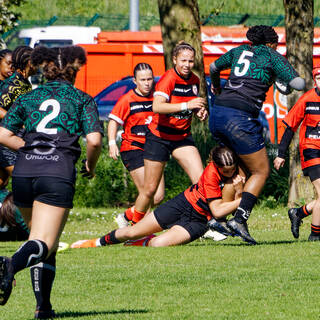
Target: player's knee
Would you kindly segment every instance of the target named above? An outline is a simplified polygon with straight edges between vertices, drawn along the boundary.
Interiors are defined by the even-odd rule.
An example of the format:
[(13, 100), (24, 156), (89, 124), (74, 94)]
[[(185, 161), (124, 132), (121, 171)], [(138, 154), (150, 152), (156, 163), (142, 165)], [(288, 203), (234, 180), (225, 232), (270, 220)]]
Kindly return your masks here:
[(161, 237), (155, 237), (153, 238), (149, 241), (148, 246), (153, 247), (165, 247), (166, 245)]
[(163, 201), (164, 197), (164, 192), (163, 194), (159, 194), (158, 196), (157, 193), (154, 197), (154, 204), (155, 206), (159, 204)]

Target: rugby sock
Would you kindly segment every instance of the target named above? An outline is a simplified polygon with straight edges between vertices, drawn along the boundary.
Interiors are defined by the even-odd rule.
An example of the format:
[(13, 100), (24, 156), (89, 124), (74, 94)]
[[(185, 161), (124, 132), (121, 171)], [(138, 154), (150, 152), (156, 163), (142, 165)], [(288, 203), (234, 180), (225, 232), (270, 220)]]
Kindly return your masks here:
[(51, 310), (52, 306), (50, 302), (50, 298), (52, 287), (54, 281), (56, 270), (56, 252), (53, 252), (47, 259), (42, 262), (31, 267), (30, 270), (31, 280), (34, 293), (37, 303), (36, 309), (43, 311)]
[(48, 247), (43, 241), (39, 240), (30, 240), (25, 242), (12, 257), (12, 264), (14, 273), (16, 273), (27, 267), (30, 267), (37, 264), (45, 259), (48, 253)]
[(311, 235), (318, 236), (320, 236), (320, 226), (318, 225), (311, 224)]
[(139, 221), (144, 217), (145, 213), (146, 212), (137, 211), (139, 210), (134, 209), (134, 212), (132, 221), (133, 223), (137, 223)]
[(305, 218), (305, 217), (310, 215), (311, 213), (309, 210), (308, 212), (307, 205), (303, 205), (303, 206), (297, 209), (297, 216), (301, 218), (301, 219)]
[(248, 220), (249, 217), (254, 206), (257, 201), (257, 197), (252, 194), (248, 192), (244, 192), (243, 191), (242, 196), (239, 206), (236, 211), (234, 215), (237, 222), (242, 223)]
[(132, 221), (134, 212), (134, 206), (131, 206), (133, 207), (127, 209), (124, 214), (125, 219), (128, 221)]
[(101, 245), (103, 246), (117, 244), (121, 243), (122, 242), (117, 239), (116, 240), (115, 234), (116, 230), (111, 231), (111, 232), (104, 236), (99, 239)]

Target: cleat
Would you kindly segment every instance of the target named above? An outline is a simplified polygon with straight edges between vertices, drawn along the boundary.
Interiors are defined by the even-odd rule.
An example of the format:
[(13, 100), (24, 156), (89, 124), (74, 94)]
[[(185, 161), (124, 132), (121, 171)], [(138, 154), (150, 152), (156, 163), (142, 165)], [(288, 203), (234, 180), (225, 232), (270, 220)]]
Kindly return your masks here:
[(3, 257), (0, 257), (0, 305), (5, 305), (10, 296), (12, 289), (12, 284), (14, 281), (14, 277), (13, 268), (11, 264), (11, 258), (5, 257), (1, 256)]
[(125, 214), (123, 213), (122, 213), (118, 214), (118, 215), (114, 217), (114, 221), (117, 223), (119, 228), (123, 228), (128, 226), (130, 225), (129, 221), (125, 218)]
[(97, 247), (97, 241), (99, 241), (98, 237), (97, 239), (83, 240), (79, 240), (71, 244), (70, 248), (90, 248)]
[(209, 223), (207, 225), (210, 230), (219, 232), (220, 233), (225, 236), (232, 236), (232, 234), (231, 230), (227, 227), (226, 222), (223, 221), (219, 222), (214, 218), (207, 222)]
[(320, 241), (320, 235), (316, 235), (310, 234), (308, 240), (309, 241)]
[(37, 319), (51, 319), (55, 318), (55, 314), (54, 310), (50, 309), (52, 310), (37, 310), (36, 309), (34, 318)]
[(210, 228), (202, 237), (204, 239), (212, 239), (214, 241), (221, 241), (227, 239), (227, 238), (228, 237), (223, 234), (219, 232), (211, 230)]
[(302, 219), (299, 217), (298, 217), (297, 213), (298, 209), (296, 208), (292, 208), (288, 210), (288, 215), (290, 219), (291, 223), (291, 231), (295, 239), (299, 238), (299, 228), (302, 223)]
[(66, 250), (69, 248), (69, 244), (64, 242), (59, 242), (58, 247), (57, 253), (58, 251), (58, 253)]
[(133, 240), (127, 240), (125, 243), (124, 241), (124, 246), (148, 246), (149, 241), (153, 238), (157, 236), (153, 234), (139, 239)]
[(257, 243), (251, 236), (249, 233), (248, 228), (246, 221), (242, 223), (237, 222), (234, 218), (231, 218), (227, 223), (227, 227), (232, 230), (235, 234), (236, 235), (240, 236), (243, 240), (249, 243), (249, 244), (256, 245)]

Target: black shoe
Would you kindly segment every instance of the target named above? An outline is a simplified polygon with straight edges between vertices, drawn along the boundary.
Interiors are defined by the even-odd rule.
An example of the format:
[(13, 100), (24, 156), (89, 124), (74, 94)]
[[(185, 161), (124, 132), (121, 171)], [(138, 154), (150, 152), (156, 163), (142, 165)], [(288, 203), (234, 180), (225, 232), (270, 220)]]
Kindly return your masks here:
[(320, 235), (316, 235), (310, 234), (308, 240), (309, 241), (320, 241)]
[(219, 222), (214, 218), (213, 218), (209, 221), (208, 221), (207, 225), (210, 230), (216, 231), (226, 236), (230, 236), (232, 235), (228, 229), (221, 224), (226, 222)]
[(227, 222), (227, 227), (233, 231), (234, 231), (235, 235), (236, 235), (240, 236), (243, 240), (249, 243), (249, 244), (256, 245), (257, 243), (250, 235), (248, 229), (248, 227), (246, 221), (245, 221), (242, 223), (237, 222), (234, 217)]
[(51, 319), (55, 318), (55, 314), (54, 310), (50, 309), (51, 310), (36, 310), (35, 313), (35, 317), (33, 318), (38, 319)]
[(299, 238), (299, 228), (302, 223), (302, 219), (297, 215), (298, 209), (296, 208), (292, 208), (288, 210), (288, 215), (290, 219), (291, 223), (291, 231), (295, 239)]
[(227, 225), (227, 220), (223, 220), (223, 221), (218, 220), (219, 224), (226, 229), (229, 234), (229, 236), (230, 236), (234, 237), (235, 235), (235, 234)]
[(12, 284), (14, 280), (14, 276), (13, 269), (11, 263), (11, 258), (10, 258), (2, 256), (0, 258), (0, 305), (5, 305), (10, 296), (12, 289)]

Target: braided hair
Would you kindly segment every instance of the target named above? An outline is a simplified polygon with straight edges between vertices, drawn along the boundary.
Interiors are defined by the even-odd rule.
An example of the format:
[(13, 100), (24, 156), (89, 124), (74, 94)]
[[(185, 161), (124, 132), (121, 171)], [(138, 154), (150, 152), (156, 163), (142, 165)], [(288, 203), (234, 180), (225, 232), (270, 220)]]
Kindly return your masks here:
[(31, 59), (31, 54), (33, 50), (31, 47), (27, 46), (17, 46), (12, 53), (12, 65), (15, 70), (19, 70), (21, 71), (25, 70), (28, 64)]
[(176, 45), (173, 50), (172, 56), (175, 57), (177, 57), (181, 51), (186, 50), (192, 51), (194, 54), (195, 56), (195, 50), (191, 45), (186, 42), (182, 40), (176, 44)]
[(238, 163), (238, 158), (236, 154), (230, 149), (224, 146), (216, 146), (210, 151), (209, 160), (210, 162), (214, 162), (218, 167), (232, 166)]
[(134, 71), (134, 78), (136, 78), (138, 70), (139, 71), (145, 70), (149, 70), (153, 73), (152, 67), (147, 63), (139, 63), (135, 66)]
[(247, 37), (249, 41), (251, 41), (253, 45), (265, 44), (270, 43), (278, 43), (278, 36), (274, 29), (270, 26), (262, 25), (255, 25), (257, 26), (250, 27), (246, 34)]
[(86, 63), (86, 52), (82, 47), (78, 46), (59, 47), (49, 48), (41, 46), (35, 48), (31, 56), (31, 60), (33, 65), (42, 67), (45, 78), (49, 80), (54, 80), (59, 79), (66, 80), (73, 83), (75, 79), (77, 73), (82, 65)]
[(12, 54), (12, 51), (8, 49), (4, 49), (0, 51), (0, 61), (8, 54)]

